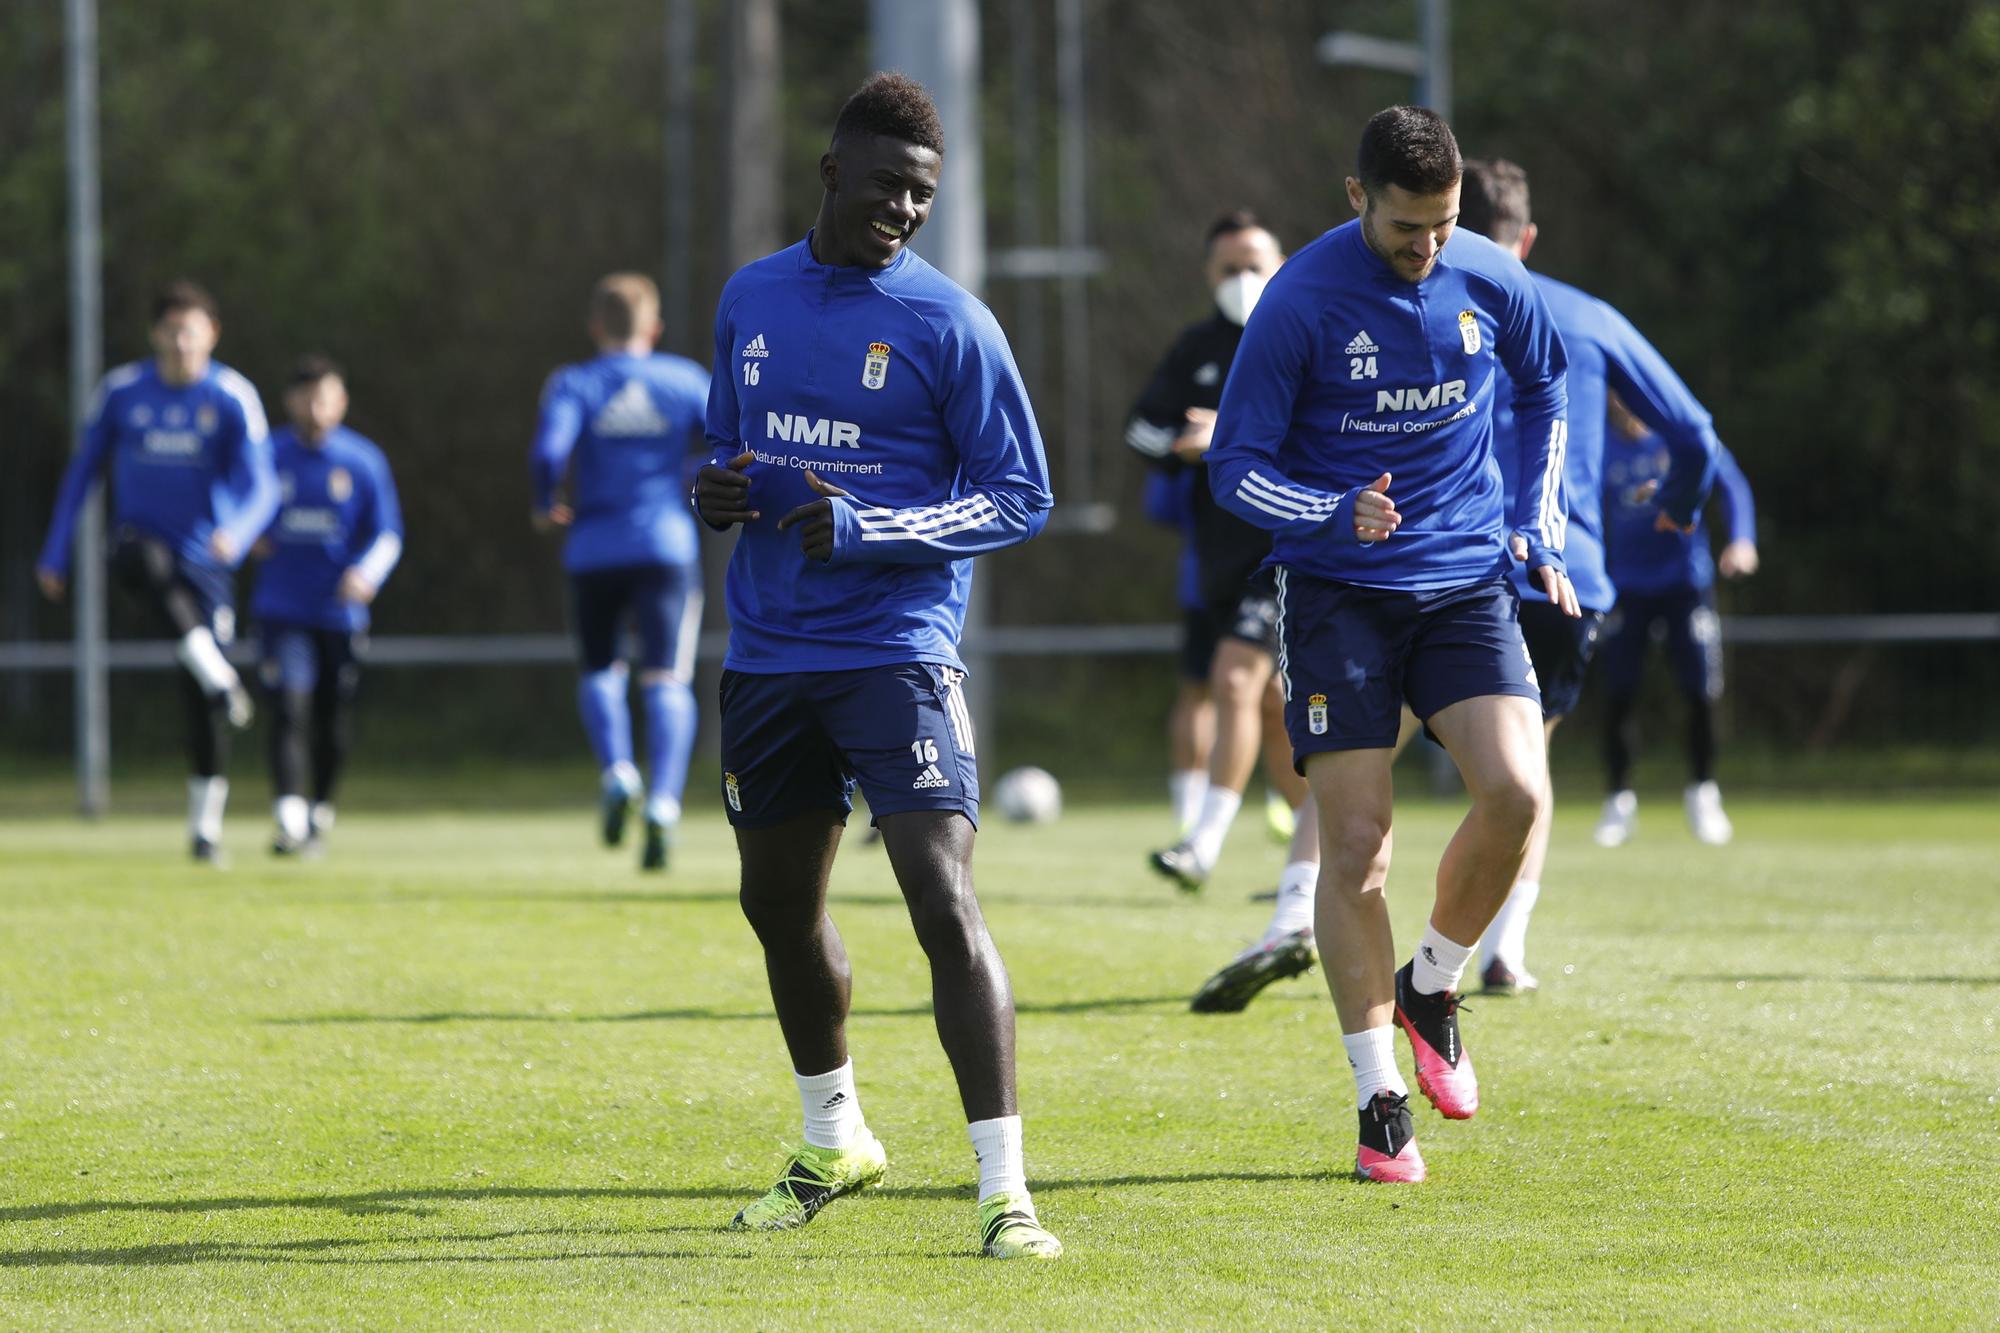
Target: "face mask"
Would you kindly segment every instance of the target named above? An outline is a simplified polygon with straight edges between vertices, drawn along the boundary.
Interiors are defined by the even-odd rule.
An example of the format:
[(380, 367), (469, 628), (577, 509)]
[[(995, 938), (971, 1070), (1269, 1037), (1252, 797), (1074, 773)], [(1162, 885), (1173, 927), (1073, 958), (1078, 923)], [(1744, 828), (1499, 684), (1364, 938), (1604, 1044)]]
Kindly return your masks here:
[(1214, 289), (1214, 298), (1219, 309), (1226, 319), (1239, 326), (1244, 326), (1268, 281), (1264, 276), (1252, 271), (1244, 271), (1226, 279)]

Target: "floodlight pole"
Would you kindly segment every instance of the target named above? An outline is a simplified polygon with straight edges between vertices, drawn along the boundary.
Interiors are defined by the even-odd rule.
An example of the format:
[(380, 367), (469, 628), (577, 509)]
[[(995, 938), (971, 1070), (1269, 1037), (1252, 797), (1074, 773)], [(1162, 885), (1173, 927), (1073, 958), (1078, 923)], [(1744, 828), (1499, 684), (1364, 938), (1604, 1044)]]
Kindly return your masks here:
[[(80, 451), (83, 425), (102, 369), (102, 271), (98, 137), (97, 0), (65, 0), (66, 100), (70, 274), (72, 438)], [(75, 745), (80, 812), (93, 819), (107, 812), (109, 801), (109, 728), (105, 636), (104, 503), (101, 492), (93, 487), (80, 513), (73, 545)]]
[(699, 352), (698, 322), (692, 316), (692, 183), (695, 178), (694, 81), (697, 35), (696, 0), (666, 0), (663, 29), (665, 63), (664, 178), (665, 252), (663, 258), (663, 321), (667, 346), (676, 353), (693, 356)]
[(1350, 31), (1335, 31), (1322, 36), (1315, 50), (1321, 62), (1332, 67), (1359, 68), (1407, 75), (1416, 80), (1415, 102), (1430, 108), (1449, 121), (1451, 115), (1450, 0), (1421, 0), (1421, 42), (1403, 42)]
[[(936, 267), (974, 295), (983, 298), (988, 266), (980, 94), (980, 14), (978, 0), (870, 0), (871, 59), (878, 70), (899, 70), (922, 82), (937, 103), (946, 145), (935, 209), (913, 244)], [(966, 610), (962, 649), (968, 669), (966, 696), (978, 734), (992, 739), (993, 670), (997, 664), (987, 647), (990, 613), (983, 580), (975, 577)]]

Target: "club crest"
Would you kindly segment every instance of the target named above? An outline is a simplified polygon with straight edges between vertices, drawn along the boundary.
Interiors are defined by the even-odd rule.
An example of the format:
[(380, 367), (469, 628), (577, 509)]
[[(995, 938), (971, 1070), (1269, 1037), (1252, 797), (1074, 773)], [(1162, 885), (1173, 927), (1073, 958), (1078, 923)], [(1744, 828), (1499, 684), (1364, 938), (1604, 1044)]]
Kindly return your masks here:
[(1323, 735), (1327, 733), (1329, 724), (1328, 717), (1328, 699), (1324, 693), (1314, 693), (1308, 697), (1308, 722), (1311, 735)]
[(1482, 342), (1477, 316), (1473, 310), (1468, 309), (1460, 312), (1458, 316), (1459, 329), (1464, 350), (1468, 356), (1480, 352)]
[(870, 342), (864, 361), (861, 383), (864, 387), (874, 391), (884, 387), (890, 362), (891, 345), (881, 342)]
[(343, 503), (352, 496), (353, 486), (351, 474), (343, 467), (336, 466), (329, 472), (327, 480), (327, 489), (330, 499), (336, 503)]

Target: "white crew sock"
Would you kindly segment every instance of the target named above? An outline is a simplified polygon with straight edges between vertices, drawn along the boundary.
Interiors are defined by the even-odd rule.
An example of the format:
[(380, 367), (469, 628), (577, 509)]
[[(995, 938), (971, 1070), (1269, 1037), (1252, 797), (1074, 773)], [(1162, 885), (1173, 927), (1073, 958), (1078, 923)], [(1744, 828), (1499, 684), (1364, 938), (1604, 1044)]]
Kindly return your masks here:
[(1265, 936), (1268, 941), (1301, 929), (1311, 929), (1314, 923), (1314, 911), (1319, 864), (1313, 861), (1295, 861), (1286, 865), (1279, 878), (1277, 903)]
[(1176, 829), (1184, 834), (1190, 831), (1199, 814), (1202, 802), (1209, 785), (1208, 775), (1205, 769), (1177, 770), (1170, 774), (1169, 787)]
[(654, 793), (648, 797), (645, 809), (645, 818), (650, 822), (669, 827), (677, 826), (682, 814), (682, 807), (679, 801), (668, 793)]
[(1204, 870), (1212, 869), (1219, 857), (1223, 843), (1241, 805), (1241, 794), (1211, 783), (1204, 793), (1198, 815), (1185, 840)]
[(630, 793), (638, 793), (642, 788), (642, 781), (637, 769), (631, 762), (622, 760), (602, 769), (601, 781), (602, 789), (608, 792), (615, 790)]
[(1521, 880), (1515, 883), (1499, 913), (1489, 927), (1482, 941), (1481, 957), (1487, 964), (1497, 957), (1509, 970), (1518, 973), (1524, 969), (1525, 941), (1531, 915), (1539, 896), (1540, 886), (1537, 881)]
[(1343, 1034), (1342, 1041), (1356, 1082), (1357, 1108), (1365, 1108), (1376, 1093), (1386, 1091), (1407, 1096), (1408, 1089), (1396, 1062), (1393, 1026), (1385, 1025), (1357, 1033)]
[(994, 1194), (1003, 1192), (1026, 1193), (1022, 1137), (1022, 1118), (1018, 1114), (968, 1123), (968, 1132), (979, 1167), (979, 1201), (983, 1203)]
[(795, 1074), (804, 1112), (804, 1135), (808, 1144), (822, 1148), (843, 1149), (851, 1145), (863, 1130), (864, 1123), (850, 1061), (834, 1070), (816, 1075)]
[(274, 816), (278, 827), (285, 837), (295, 841), (303, 842), (311, 835), (312, 827), (309, 804), (304, 797), (296, 795), (279, 796), (274, 803)]
[(335, 806), (330, 802), (316, 802), (311, 806), (310, 825), (313, 833), (323, 835), (331, 831), (334, 825), (336, 816)]
[(239, 677), (218, 645), (210, 629), (204, 626), (198, 626), (181, 637), (176, 646), (175, 657), (193, 676), (205, 694), (212, 696), (228, 692), (239, 684)]
[(1420, 994), (1434, 994), (1445, 991), (1456, 991), (1474, 946), (1458, 944), (1446, 938), (1428, 921), (1413, 958), (1412, 986)]
[(228, 780), (222, 776), (204, 777), (195, 776), (188, 779), (188, 823), (191, 834), (216, 844), (221, 840), (223, 816), (229, 787)]

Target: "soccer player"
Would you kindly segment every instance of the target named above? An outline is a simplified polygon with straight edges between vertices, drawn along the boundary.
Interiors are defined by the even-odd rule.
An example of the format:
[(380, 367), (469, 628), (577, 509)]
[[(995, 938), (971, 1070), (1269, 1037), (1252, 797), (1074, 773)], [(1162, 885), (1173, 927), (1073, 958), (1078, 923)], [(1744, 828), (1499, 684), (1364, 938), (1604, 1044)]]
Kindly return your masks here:
[[(1321, 819), (1324, 856), (1314, 921), (1356, 1086), (1360, 1133), (1355, 1170), (1364, 1180), (1420, 1181), (1425, 1175), (1394, 1050), (1392, 1020), (1403, 1027), (1415, 1051), (1419, 1087), (1446, 1117), (1469, 1118), (1479, 1106), (1476, 1079), (1458, 1032), (1459, 981), (1478, 939), (1506, 896), (1547, 798), (1540, 699), (1517, 621), (1517, 596), (1506, 576), (1511, 548), (1546, 595), (1572, 617), (1579, 611), (1563, 565), (1564, 352), (1543, 300), (1517, 258), (1478, 235), (1455, 236), (1462, 162), (1449, 126), (1427, 109), (1395, 106), (1368, 121), (1346, 194), (1360, 217), (1321, 236), (1275, 275), (1248, 326), (1222, 401), (1208, 463), (1213, 493), (1237, 514), (1273, 531), (1288, 732)], [(1405, 700), (1457, 763), (1472, 807), (1442, 857), (1430, 919), (1409, 962), (1397, 970), (1384, 890), (1390, 856), (1392, 750)], [(1523, 448), (1521, 492), (1508, 510), (1492, 442), (1492, 412), (1504, 382), (1511, 390)]]
[(1217, 638), (1200, 596), (1198, 560), (1193, 545), (1193, 491), (1198, 472), (1188, 469), (1172, 474), (1157, 470), (1149, 471), (1144, 490), (1145, 513), (1151, 521), (1176, 530), (1183, 540), (1176, 570), (1176, 596), (1182, 619), (1181, 639), (1176, 657), (1177, 686), (1168, 721), (1170, 767), (1169, 789), (1176, 829), (1184, 833), (1193, 825), (1207, 785), (1209, 761), (1214, 742), (1216, 709), (1208, 681)]
[[(1261, 567), (1270, 550), (1270, 536), (1217, 504), (1204, 465), (1222, 392), (1250, 313), (1285, 257), (1275, 236), (1245, 209), (1220, 216), (1207, 231), (1205, 276), (1217, 309), (1182, 331), (1143, 390), (1128, 422), (1126, 442), (1166, 473), (1193, 472), (1193, 542), (1201, 589), (1215, 643), (1209, 684), (1216, 710), (1216, 736), (1201, 796), (1178, 844), (1152, 853), (1148, 864), (1186, 890), (1199, 890), (1212, 872), (1238, 811), (1262, 741), (1273, 784), (1291, 810), (1302, 804), (1306, 792), (1290, 766), (1274, 676), (1277, 651), (1275, 585)], [(1291, 832), (1295, 845), (1280, 880), (1281, 903), (1317, 874), (1317, 833), (1309, 818)], [(1309, 903), (1295, 930), (1286, 932), (1280, 966), (1286, 976), (1304, 970), (1312, 962)]]
[[(1605, 455), (1605, 404), (1611, 388), (1660, 432), (1662, 461), (1646, 524), (1675, 534), (1691, 524), (1705, 497), (1719, 446), (1709, 416), (1651, 344), (1615, 308), (1575, 288), (1540, 274), (1531, 274), (1568, 354), (1568, 432), (1564, 489), (1569, 508), (1563, 557), (1583, 615), (1564, 615), (1517, 563), (1510, 574), (1520, 598), (1520, 625), (1538, 679), (1546, 740), (1575, 706), (1604, 621), (1617, 596), (1606, 570), (1601, 496)], [(1546, 861), (1551, 829), (1552, 799), (1535, 824), (1520, 873), (1498, 915), (1482, 937), (1479, 961), (1482, 991), (1496, 995), (1532, 990), (1539, 984), (1525, 966), (1526, 937)], [(1526, 259), (1539, 236), (1531, 216), (1528, 178), (1522, 167), (1504, 160), (1465, 162), (1458, 223)], [(1520, 461), (1527, 446), (1504, 392), (1495, 405), (1495, 445), (1510, 503), (1522, 476)]]
[(1009, 982), (974, 895), (971, 864), (980, 793), (958, 646), (975, 555), (1023, 542), (1043, 528), (1052, 500), (1043, 450), (1029, 401), (1004, 336), (989, 310), (907, 248), (932, 208), (944, 146), (937, 110), (922, 86), (899, 74), (876, 74), (846, 101), (819, 166), (824, 199), (805, 240), (742, 269), (726, 284), (717, 314), (708, 424), (713, 459), (697, 475), (695, 502), (710, 527), (741, 526), (725, 584), (732, 633), (721, 687), (723, 792), (741, 856), (741, 902), (759, 941), (804, 1110), (804, 1139), (775, 1187), (736, 1215), (732, 1227), (763, 1232), (805, 1225), (831, 1198), (881, 1179), (885, 1151), (865, 1124), (845, 1038), (851, 974), (839, 934), (826, 913), (827, 882), (857, 781), (865, 793), (931, 968), (936, 1025), (957, 1082), (978, 1164), (981, 1243), (987, 1256), (1056, 1258), (1062, 1246), (1039, 1222), (1025, 1183), (1014, 1073), (1015, 1025)]
[[(656, 285), (641, 273), (614, 273), (599, 281), (592, 293), (587, 327), (598, 357), (556, 370), (545, 387), (532, 453), (533, 519), (537, 529), (570, 528), (563, 561), (572, 581), (574, 618), (581, 666), (579, 709), (601, 771), (601, 837), (610, 847), (619, 845), (642, 786), (633, 755), (627, 667), (621, 657), (620, 630), (629, 621), (637, 636), (640, 697), (645, 718), (649, 772), (645, 785), (643, 869), (665, 870), (678, 821), (698, 715), (691, 684), (702, 603), (698, 539), (685, 493), (708, 397), (708, 374), (690, 359), (654, 351), (662, 329)], [(570, 502), (557, 499), (567, 477)]]
[(222, 328), (214, 297), (191, 281), (165, 287), (153, 302), (150, 340), (155, 356), (111, 370), (97, 387), (83, 431), (82, 446), (65, 472), (36, 571), (41, 590), (53, 601), (65, 596), (76, 517), (98, 476), (109, 464), (113, 493), (113, 572), (175, 640), (175, 656), (183, 668), (191, 769), (188, 819), (192, 854), (197, 861), (220, 865), (230, 730), (249, 726), (254, 705), (224, 651), (234, 636), (234, 571), (278, 503), (265, 415), (256, 390), (243, 376), (211, 358)]
[(276, 830), (271, 851), (279, 856), (318, 855), (334, 822), (336, 788), (352, 742), (352, 721), (372, 603), (403, 552), (403, 530), (398, 496), (387, 461), (376, 444), (343, 425), (349, 402), (344, 374), (329, 357), (309, 354), (296, 364), (283, 395), (290, 426), (275, 432), (271, 443), (282, 503), (258, 550), (263, 555), (251, 603), (260, 631), (263, 680), (275, 718), (269, 736)]
[(1619, 597), (1608, 628), (1601, 669), (1607, 699), (1604, 746), (1609, 792), (1593, 836), (1600, 846), (1617, 847), (1629, 840), (1637, 822), (1637, 799), (1629, 778), (1637, 737), (1636, 702), (1649, 641), (1662, 634), (1673, 674), (1689, 710), (1687, 740), (1690, 782), (1684, 793), (1684, 812), (1695, 838), (1709, 845), (1726, 845), (1734, 835), (1715, 778), (1714, 710), (1723, 690), (1720, 627), (1714, 604), (1714, 575), (1732, 579), (1753, 575), (1759, 566), (1752, 488), (1727, 448), (1718, 451), (1717, 489), (1723, 500), (1727, 541), (1719, 555), (1712, 558), (1705, 530), (1662, 532), (1645, 521), (1650, 490), (1669, 463), (1663, 443), (1614, 401), (1613, 419), (1624, 424), (1607, 450), (1608, 554)]

